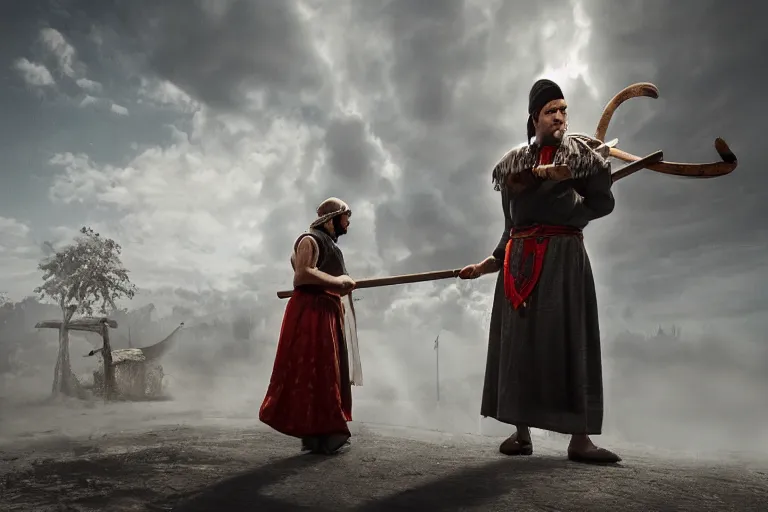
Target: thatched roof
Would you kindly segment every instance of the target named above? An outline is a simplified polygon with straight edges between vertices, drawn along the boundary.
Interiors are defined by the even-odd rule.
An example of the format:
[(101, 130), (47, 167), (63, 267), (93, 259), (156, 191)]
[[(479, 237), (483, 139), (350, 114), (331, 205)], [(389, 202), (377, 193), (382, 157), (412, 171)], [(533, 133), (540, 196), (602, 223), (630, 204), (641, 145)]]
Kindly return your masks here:
[(141, 349), (131, 348), (127, 349), (117, 349), (112, 351), (112, 361), (114, 365), (130, 362), (141, 363), (145, 362), (146, 358)]
[[(184, 327), (183, 321), (179, 326), (164, 339), (153, 345), (141, 348), (119, 349), (112, 350), (112, 357), (114, 365), (126, 361), (140, 362), (158, 360), (168, 351), (172, 348), (177, 337), (177, 333)], [(85, 357), (93, 356), (102, 352), (103, 346), (89, 352)]]
[(172, 348), (175, 343), (177, 337), (177, 333), (184, 327), (184, 323), (182, 321), (179, 326), (170, 333), (166, 338), (155, 344), (150, 346), (140, 348), (147, 360), (153, 360), (161, 358), (164, 354)]

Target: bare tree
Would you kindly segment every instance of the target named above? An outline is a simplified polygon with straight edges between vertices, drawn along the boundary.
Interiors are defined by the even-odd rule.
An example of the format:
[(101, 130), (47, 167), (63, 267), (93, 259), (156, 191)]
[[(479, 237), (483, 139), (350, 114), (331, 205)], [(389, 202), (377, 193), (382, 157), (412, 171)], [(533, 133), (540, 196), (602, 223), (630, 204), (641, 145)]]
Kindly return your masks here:
[(102, 237), (90, 228), (84, 226), (73, 244), (56, 251), (41, 262), (38, 267), (43, 273), (44, 284), (34, 290), (42, 299), (47, 298), (56, 302), (61, 309), (63, 320), (59, 329), (59, 350), (55, 369), (52, 393), (73, 396), (82, 396), (83, 390), (71, 369), (69, 351), (69, 342), (67, 326), (75, 313), (89, 316), (93, 315), (94, 309), (105, 315), (111, 310), (116, 309), (115, 301), (121, 298), (134, 298), (135, 286), (130, 282), (127, 271), (120, 260), (121, 248), (114, 240)]

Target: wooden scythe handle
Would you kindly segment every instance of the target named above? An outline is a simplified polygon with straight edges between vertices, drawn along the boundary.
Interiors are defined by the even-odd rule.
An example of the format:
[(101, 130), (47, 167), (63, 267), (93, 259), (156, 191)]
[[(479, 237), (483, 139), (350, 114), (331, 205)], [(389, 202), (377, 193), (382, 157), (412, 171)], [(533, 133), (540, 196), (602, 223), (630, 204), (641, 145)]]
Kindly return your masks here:
[(663, 151), (660, 150), (633, 162), (625, 166), (612, 174), (611, 176), (614, 183), (619, 180), (651, 165), (653, 165), (663, 160)]

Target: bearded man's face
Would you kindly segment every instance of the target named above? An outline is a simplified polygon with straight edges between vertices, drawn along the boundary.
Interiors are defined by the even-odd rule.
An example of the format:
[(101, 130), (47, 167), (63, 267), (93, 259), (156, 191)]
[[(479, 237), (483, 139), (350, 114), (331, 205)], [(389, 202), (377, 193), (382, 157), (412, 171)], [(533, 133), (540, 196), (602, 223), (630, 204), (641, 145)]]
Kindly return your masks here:
[(564, 136), (567, 128), (567, 104), (564, 99), (557, 99), (546, 104), (539, 113), (538, 117), (533, 119), (537, 140), (544, 145), (556, 145), (562, 142)]

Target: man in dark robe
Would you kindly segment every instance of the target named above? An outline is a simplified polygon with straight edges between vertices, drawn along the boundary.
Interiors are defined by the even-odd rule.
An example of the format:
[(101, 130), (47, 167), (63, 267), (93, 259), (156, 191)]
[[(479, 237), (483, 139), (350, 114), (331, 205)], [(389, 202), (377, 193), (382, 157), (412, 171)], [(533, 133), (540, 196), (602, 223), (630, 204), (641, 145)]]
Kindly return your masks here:
[[(351, 299), (347, 301), (349, 307), (345, 308), (341, 298), (348, 298), (356, 284), (347, 274), (342, 252), (336, 243), (339, 237), (347, 233), (351, 211), (346, 203), (336, 198), (330, 198), (322, 203), (317, 210), (318, 218), (311, 224), (310, 229), (296, 240), (291, 261), (294, 271), (294, 291), (286, 306), (270, 383), (259, 412), (260, 420), (281, 433), (302, 439), (302, 450), (323, 454), (333, 454), (349, 442), (351, 435), (346, 423), (352, 420), (352, 401), (351, 384), (361, 385), (355, 325), (345, 325), (347, 319), (354, 316)], [(353, 363), (351, 372), (348, 352), (352, 352)]]
[(528, 144), (507, 153), (495, 167), (493, 174), (496, 190), (500, 190), (505, 220), (504, 232), (493, 254), (480, 263), (466, 266), (460, 273), (462, 279), (473, 279), (485, 274), (499, 271), (493, 305), (481, 415), (516, 426), (516, 432), (501, 444), (500, 451), (508, 455), (531, 455), (533, 450), (529, 427), (571, 435), (567, 458), (582, 462), (618, 462), (621, 458), (608, 450), (595, 446), (589, 436), (602, 434), (603, 403), (601, 345), (595, 285), (589, 259), (583, 243), (582, 229), (591, 221), (609, 215), (614, 209), (610, 165), (593, 138), (567, 134), (567, 106), (560, 88), (548, 79), (534, 83), (529, 99)]

